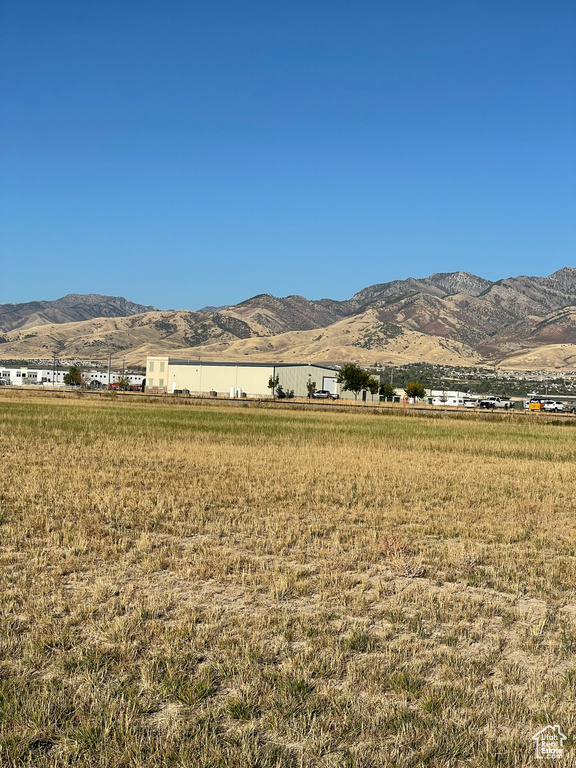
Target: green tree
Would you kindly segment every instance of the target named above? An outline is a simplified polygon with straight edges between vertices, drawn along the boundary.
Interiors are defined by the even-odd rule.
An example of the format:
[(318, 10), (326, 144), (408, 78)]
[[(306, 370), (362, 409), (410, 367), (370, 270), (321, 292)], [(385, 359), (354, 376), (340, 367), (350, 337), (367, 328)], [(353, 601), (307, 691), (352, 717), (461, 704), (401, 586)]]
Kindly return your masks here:
[(126, 391), (130, 390), (130, 381), (128, 377), (126, 376), (121, 376), (117, 381), (118, 386), (119, 390)]
[(68, 372), (64, 376), (64, 383), (69, 386), (81, 386), (83, 383), (82, 371), (76, 366), (70, 366)]
[(379, 381), (378, 379), (374, 377), (370, 377), (368, 381), (368, 387), (367, 387), (371, 394), (373, 400), (375, 394), (377, 394), (379, 390)]
[(379, 393), (382, 396), (386, 398), (390, 398), (394, 396), (395, 390), (391, 383), (387, 382), (380, 386)]
[(312, 380), (310, 375), (306, 384), (308, 394), (308, 398), (312, 397), (316, 391), (316, 382)]
[(274, 376), (270, 375), (268, 383), (268, 388), (271, 390), (274, 400), (276, 396), (276, 389), (279, 385), (279, 375)]
[(420, 399), (425, 397), (425, 389), (422, 383), (417, 381), (413, 381), (407, 383), (404, 388), (407, 396), (411, 398)]
[(337, 382), (341, 384), (344, 391), (353, 391), (356, 400), (359, 393), (364, 389), (369, 389), (369, 384), (371, 377), (369, 373), (354, 363), (349, 363), (342, 366), (338, 373)]

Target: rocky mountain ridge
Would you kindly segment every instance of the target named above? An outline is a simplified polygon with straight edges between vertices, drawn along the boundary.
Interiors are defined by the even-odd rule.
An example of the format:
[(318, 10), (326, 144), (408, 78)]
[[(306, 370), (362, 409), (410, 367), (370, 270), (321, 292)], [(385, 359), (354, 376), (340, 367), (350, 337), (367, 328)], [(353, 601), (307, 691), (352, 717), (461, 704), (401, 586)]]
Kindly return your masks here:
[[(232, 306), (163, 312), (115, 297), (83, 296), (71, 295), (55, 302), (33, 302), (28, 305), (0, 305), (0, 357), (49, 357), (55, 352), (62, 356), (89, 359), (121, 354), (133, 362), (142, 362), (147, 354), (173, 352), (191, 357), (211, 355), (219, 359), (295, 359), (334, 362), (357, 359), (365, 364), (377, 361), (438, 361), (442, 354), (464, 365), (482, 363), (522, 367), (528, 359), (532, 368), (540, 360), (553, 361), (556, 367), (574, 367), (576, 359), (576, 268), (566, 267), (547, 277), (513, 277), (492, 282), (466, 272), (438, 273), (420, 279), (410, 278), (369, 286), (343, 302), (330, 299), (311, 300), (295, 295), (282, 298), (263, 293)], [(50, 317), (67, 317), (73, 312), (103, 314), (74, 322), (49, 322)], [(105, 315), (120, 307), (123, 316)], [(56, 309), (45, 305), (61, 303)], [(16, 314), (5, 310), (18, 307)]]
[(156, 311), (156, 307), (136, 304), (122, 297), (106, 296), (98, 294), (69, 294), (59, 299), (51, 301), (38, 301), (22, 303), (13, 303), (0, 305), (0, 331), (4, 332), (47, 324), (58, 324), (81, 321), (101, 317), (125, 317), (151, 311)]

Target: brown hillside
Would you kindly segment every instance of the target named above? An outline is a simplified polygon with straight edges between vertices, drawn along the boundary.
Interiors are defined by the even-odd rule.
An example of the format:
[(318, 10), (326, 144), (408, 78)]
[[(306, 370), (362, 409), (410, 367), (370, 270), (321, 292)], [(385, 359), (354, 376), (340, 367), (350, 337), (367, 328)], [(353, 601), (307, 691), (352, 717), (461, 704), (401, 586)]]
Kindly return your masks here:
[[(334, 362), (357, 360), (365, 364), (381, 361), (407, 362), (416, 361), (469, 364), (481, 362), (522, 367), (573, 368), (571, 345), (576, 344), (576, 269), (569, 266), (547, 277), (518, 277), (492, 282), (465, 272), (439, 273), (417, 280), (412, 278), (369, 286), (345, 301), (326, 299), (311, 301), (301, 296), (276, 297), (262, 293), (236, 305), (199, 311), (155, 311), (135, 314), (142, 306), (117, 297), (71, 295), (57, 301), (0, 306), (0, 319), (5, 329), (0, 337), (0, 358), (49, 358), (102, 360), (110, 355), (141, 364), (149, 353), (168, 353), (224, 359), (295, 359)], [(63, 322), (68, 313), (80, 314), (77, 322)], [(125, 316), (101, 317), (115, 311)]]

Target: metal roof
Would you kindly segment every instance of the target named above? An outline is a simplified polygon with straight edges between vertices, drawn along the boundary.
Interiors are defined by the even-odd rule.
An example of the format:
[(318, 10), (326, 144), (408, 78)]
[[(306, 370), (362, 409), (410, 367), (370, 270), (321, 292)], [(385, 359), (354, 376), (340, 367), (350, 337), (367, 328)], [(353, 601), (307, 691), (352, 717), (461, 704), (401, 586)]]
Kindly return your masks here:
[(255, 367), (273, 368), (308, 367), (314, 367), (336, 372), (338, 369), (334, 367), (312, 363), (256, 362), (228, 362), (201, 360), (184, 359), (172, 358), (168, 358), (168, 365), (187, 365), (202, 366), (206, 365), (215, 366)]

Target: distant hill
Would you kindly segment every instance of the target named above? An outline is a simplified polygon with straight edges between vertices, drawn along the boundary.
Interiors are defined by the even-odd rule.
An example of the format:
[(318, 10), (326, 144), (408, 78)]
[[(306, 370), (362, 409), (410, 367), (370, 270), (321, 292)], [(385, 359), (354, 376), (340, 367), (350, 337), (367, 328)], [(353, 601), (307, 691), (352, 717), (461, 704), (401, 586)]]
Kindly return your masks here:
[(486, 364), (520, 368), (576, 368), (576, 268), (567, 267), (547, 277), (512, 277), (492, 282), (466, 272), (437, 273), (425, 278), (386, 282), (367, 287), (343, 302), (331, 299), (309, 300), (301, 296), (278, 297), (262, 293), (233, 306), (207, 307), (197, 312), (183, 310), (163, 312), (114, 297), (72, 295), (56, 301), (0, 306), (0, 358), (50, 357), (54, 352), (64, 358), (101, 359), (108, 355), (125, 356), (129, 362), (142, 363), (147, 354), (173, 353), (181, 356), (237, 360), (294, 360), (338, 363), (353, 359), (365, 365), (422, 361), (467, 365)]
[(85, 320), (102, 317), (124, 317), (156, 310), (156, 307), (136, 304), (124, 298), (94, 294), (81, 295), (77, 294), (69, 294), (59, 299), (51, 301), (39, 301), (23, 303), (16, 303), (0, 305), (0, 332), (9, 331), (48, 324), (60, 324)]

